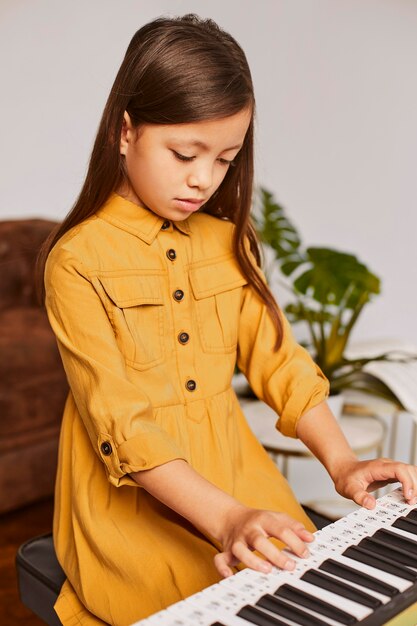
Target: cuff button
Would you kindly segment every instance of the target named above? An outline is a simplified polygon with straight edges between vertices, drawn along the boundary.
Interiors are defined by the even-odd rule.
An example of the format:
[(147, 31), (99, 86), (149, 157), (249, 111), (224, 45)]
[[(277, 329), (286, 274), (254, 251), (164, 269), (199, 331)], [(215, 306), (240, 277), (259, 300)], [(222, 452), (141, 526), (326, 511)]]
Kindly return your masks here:
[(112, 447), (110, 443), (108, 442), (103, 442), (100, 447), (101, 451), (103, 455), (107, 456), (111, 455), (112, 451)]

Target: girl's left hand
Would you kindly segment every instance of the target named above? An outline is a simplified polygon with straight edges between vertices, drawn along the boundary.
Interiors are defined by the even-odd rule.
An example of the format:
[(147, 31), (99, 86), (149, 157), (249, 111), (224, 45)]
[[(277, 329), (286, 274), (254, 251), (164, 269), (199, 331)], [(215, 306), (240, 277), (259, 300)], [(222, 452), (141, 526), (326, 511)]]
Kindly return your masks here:
[(337, 492), (341, 495), (368, 509), (374, 509), (377, 500), (369, 492), (385, 486), (391, 483), (400, 482), (407, 502), (412, 505), (417, 504), (417, 466), (394, 461), (386, 458), (362, 461), (356, 460), (343, 465), (336, 476), (332, 476)]

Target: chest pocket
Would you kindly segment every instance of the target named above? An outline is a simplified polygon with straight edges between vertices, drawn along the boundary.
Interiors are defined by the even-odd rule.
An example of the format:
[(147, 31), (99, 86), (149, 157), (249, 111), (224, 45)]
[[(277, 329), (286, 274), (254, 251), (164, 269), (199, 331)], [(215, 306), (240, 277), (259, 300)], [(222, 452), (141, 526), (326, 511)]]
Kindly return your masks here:
[(163, 276), (142, 272), (120, 276), (99, 276), (98, 280), (104, 292), (104, 298), (103, 302), (109, 315), (120, 348), (125, 357), (128, 364), (137, 369), (142, 370), (147, 369), (156, 365), (164, 360), (164, 327)]
[(190, 280), (195, 302), (196, 315), (203, 351), (210, 353), (229, 353), (236, 350), (242, 293), (242, 286), (248, 283), (242, 274), (233, 256), (228, 256), (217, 261), (203, 264), (197, 264), (190, 267)]

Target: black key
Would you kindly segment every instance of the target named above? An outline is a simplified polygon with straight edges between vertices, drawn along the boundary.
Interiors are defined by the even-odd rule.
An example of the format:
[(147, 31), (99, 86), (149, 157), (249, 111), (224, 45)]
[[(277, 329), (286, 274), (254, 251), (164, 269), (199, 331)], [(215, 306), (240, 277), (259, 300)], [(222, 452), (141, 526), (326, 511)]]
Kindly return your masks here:
[(375, 534), (371, 536), (376, 539), (381, 540), (394, 547), (397, 549), (404, 550), (407, 555), (411, 553), (417, 555), (417, 542), (409, 538), (404, 537), (385, 529), (379, 529)]
[(301, 579), (320, 588), (346, 598), (364, 606), (374, 609), (378, 608), (382, 603), (379, 599), (364, 592), (350, 585), (317, 570), (307, 570), (301, 577)]
[(417, 509), (412, 509), (406, 516), (407, 519), (417, 520)]
[(355, 583), (389, 597), (393, 597), (399, 593), (399, 590), (394, 587), (367, 574), (356, 570), (351, 567), (331, 559), (326, 559), (319, 567), (320, 570), (326, 571), (349, 581)]
[(416, 518), (411, 518), (407, 515), (408, 516), (402, 516), (396, 519), (406, 520), (410, 523), (414, 525), (417, 525), (417, 516), (414, 517)]
[(282, 584), (273, 595), (281, 597), (295, 604), (330, 618), (348, 626), (356, 624), (358, 620), (352, 615), (344, 611), (334, 607), (327, 602), (313, 596), (312, 595), (289, 584)]
[(373, 552), (379, 556), (379, 555), (388, 557), (396, 563), (404, 565), (411, 566), (411, 567), (416, 565), (416, 559), (414, 556), (400, 552), (395, 549), (391, 546), (387, 546), (385, 543), (371, 537), (367, 537), (360, 541), (358, 545), (359, 547), (363, 547)]
[(217, 621), (213, 623), (209, 626), (225, 626), (225, 625)]
[(417, 534), (417, 520), (408, 520), (408, 519), (404, 517), (399, 517), (392, 525), (392, 526), (408, 532), (410, 533)]
[(276, 618), (260, 610), (253, 606), (249, 605), (245, 605), (236, 615), (258, 626), (287, 626), (287, 624)]
[(276, 614), (281, 617), (286, 618), (302, 626), (328, 626), (328, 622), (325, 622), (318, 618), (302, 610), (295, 607), (276, 597), (269, 594), (264, 594), (256, 603), (256, 605), (266, 609)]
[(384, 555), (377, 555), (368, 549), (361, 546), (351, 546), (344, 551), (343, 555), (354, 560), (358, 561), (383, 571), (399, 577), (405, 580), (413, 582), (417, 581), (417, 573), (405, 567), (393, 563), (391, 558), (384, 553)]

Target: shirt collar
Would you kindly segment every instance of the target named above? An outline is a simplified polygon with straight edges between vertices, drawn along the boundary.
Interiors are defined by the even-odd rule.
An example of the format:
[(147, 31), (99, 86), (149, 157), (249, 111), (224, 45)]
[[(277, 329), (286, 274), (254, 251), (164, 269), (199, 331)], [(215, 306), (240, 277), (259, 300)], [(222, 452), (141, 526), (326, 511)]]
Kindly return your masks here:
[[(130, 201), (113, 192), (104, 205), (98, 210), (97, 215), (111, 224), (136, 236), (148, 244), (152, 243), (166, 220), (144, 207), (137, 205)], [(183, 233), (189, 235), (191, 230), (187, 219), (183, 221), (171, 222), (175, 227)]]

